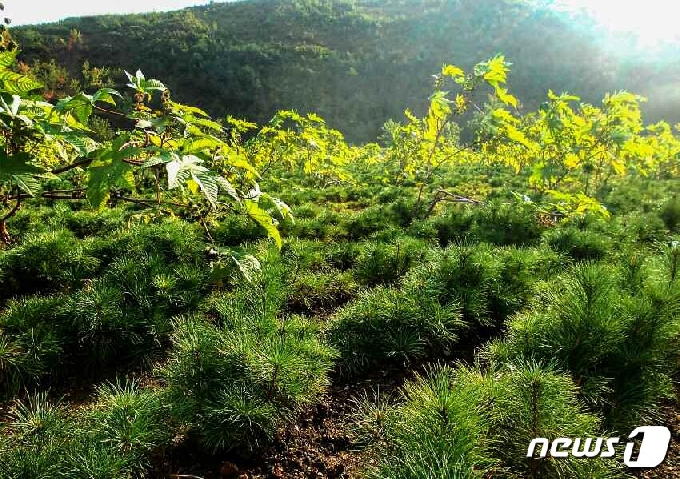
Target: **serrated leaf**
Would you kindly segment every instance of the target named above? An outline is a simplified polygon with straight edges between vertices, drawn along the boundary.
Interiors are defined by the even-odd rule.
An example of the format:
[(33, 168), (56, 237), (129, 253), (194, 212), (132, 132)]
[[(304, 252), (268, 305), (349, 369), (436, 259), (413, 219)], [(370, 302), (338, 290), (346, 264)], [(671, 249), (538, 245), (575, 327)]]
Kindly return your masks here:
[(184, 153), (191, 154), (199, 153), (206, 150), (212, 150), (216, 148), (222, 144), (222, 141), (214, 137), (210, 136), (206, 136), (199, 138), (194, 138), (186, 140), (182, 148)]
[(247, 200), (243, 202), (247, 213), (254, 221), (260, 225), (267, 231), (268, 237), (273, 238), (279, 250), (282, 246), (282, 239), (272, 217), (265, 211), (261, 209), (255, 201)]
[(176, 153), (172, 152), (163, 152), (158, 155), (151, 158), (142, 163), (141, 168), (148, 168), (162, 164), (166, 164), (173, 161), (179, 161), (179, 157)]
[(495, 90), (497, 96), (504, 104), (513, 106), (516, 109), (518, 105), (518, 101), (516, 97), (508, 93), (507, 89), (498, 86)]
[(124, 162), (109, 160), (110, 161), (93, 163), (88, 169), (88, 182), (86, 196), (92, 207), (96, 210), (100, 210), (106, 203), (110, 197), (110, 192), (113, 187), (117, 185), (132, 186), (130, 182), (133, 182), (131, 166)]
[(86, 156), (98, 148), (97, 142), (88, 137), (80, 135), (74, 134), (67, 134), (60, 137), (63, 141), (77, 150), (79, 156)]
[(461, 77), (465, 75), (464, 71), (460, 68), (456, 66), (452, 65), (445, 65), (443, 68), (442, 73), (444, 76), (448, 76), (452, 78), (454, 78)]
[(220, 188), (224, 190), (231, 197), (238, 202), (242, 201), (239, 195), (237, 191), (233, 185), (225, 178), (217, 175), (216, 179)]
[(192, 176), (194, 174), (207, 172), (209, 170), (206, 167), (202, 166), (203, 160), (193, 155), (186, 155), (181, 158), (177, 158), (166, 164), (166, 168), (168, 175), (168, 188), (171, 189), (178, 188), (187, 182)]
[(0, 53), (0, 68), (7, 68), (11, 67), (14, 63), (19, 52), (18, 48), (13, 50), (6, 50)]
[(22, 95), (34, 90), (42, 88), (42, 84), (24, 75), (19, 74), (9, 70), (0, 70), (0, 89), (8, 93)]
[(64, 113), (71, 113), (77, 120), (77, 121), (85, 125), (87, 124), (88, 120), (92, 113), (93, 109), (92, 101), (93, 101), (92, 97), (81, 92), (76, 95), (76, 96), (60, 100), (57, 105), (57, 110)]
[(193, 181), (197, 183), (203, 193), (214, 208), (217, 203), (217, 198), (219, 187), (215, 176), (210, 171), (204, 171), (202, 172), (194, 172), (191, 177)]
[(17, 175), (27, 175), (45, 173), (44, 169), (31, 164), (30, 163), (31, 157), (28, 153), (22, 152), (9, 156), (4, 152), (0, 151), (0, 178), (9, 179)]
[(191, 124), (200, 126), (211, 129), (220, 133), (223, 129), (222, 125), (212, 120), (207, 119), (203, 118), (195, 118), (186, 121)]
[(35, 178), (31, 176), (25, 175), (14, 175), (13, 178), (19, 188), (24, 192), (34, 197), (36, 193), (40, 190), (41, 186), (39, 181)]

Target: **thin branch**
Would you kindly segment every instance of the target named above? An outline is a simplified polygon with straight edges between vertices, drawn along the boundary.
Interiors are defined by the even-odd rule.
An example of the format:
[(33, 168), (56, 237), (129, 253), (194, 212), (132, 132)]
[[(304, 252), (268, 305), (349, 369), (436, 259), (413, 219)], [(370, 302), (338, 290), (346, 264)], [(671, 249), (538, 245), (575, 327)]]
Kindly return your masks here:
[(19, 188), (17, 186), (17, 194), (14, 199), (16, 199), (16, 202), (13, 208), (5, 215), (0, 219), (0, 222), (3, 223), (7, 221), (7, 220), (15, 215), (21, 207), (21, 196)]
[(93, 159), (86, 158), (86, 159), (81, 160), (71, 164), (63, 167), (57, 168), (51, 171), (51, 173), (57, 175), (76, 168), (78, 167), (85, 166), (93, 162)]
[[(128, 197), (114, 193), (112, 193), (111, 197), (123, 201), (146, 206), (157, 206), (158, 204), (155, 199), (150, 199), (136, 198)], [(178, 207), (183, 208), (187, 208), (191, 205), (179, 203), (166, 201), (162, 201), (160, 205), (165, 205)]]
[(104, 108), (101, 107), (96, 105), (93, 105), (95, 110), (101, 113), (102, 113), (126, 119), (131, 121), (135, 121), (130, 119), (125, 115), (125, 114)]

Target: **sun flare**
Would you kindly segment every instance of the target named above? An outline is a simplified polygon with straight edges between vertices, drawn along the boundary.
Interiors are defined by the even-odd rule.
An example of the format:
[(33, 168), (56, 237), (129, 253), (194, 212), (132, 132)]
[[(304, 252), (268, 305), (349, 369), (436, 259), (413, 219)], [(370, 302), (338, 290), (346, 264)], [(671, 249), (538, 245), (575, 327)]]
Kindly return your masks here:
[(643, 2), (626, 0), (557, 0), (557, 5), (570, 10), (585, 10), (602, 25), (614, 31), (619, 32), (629, 33), (635, 36), (641, 45), (649, 46), (676, 41), (680, 42), (680, 21), (678, 21), (678, 9), (673, 3), (666, 0), (647, 0)]

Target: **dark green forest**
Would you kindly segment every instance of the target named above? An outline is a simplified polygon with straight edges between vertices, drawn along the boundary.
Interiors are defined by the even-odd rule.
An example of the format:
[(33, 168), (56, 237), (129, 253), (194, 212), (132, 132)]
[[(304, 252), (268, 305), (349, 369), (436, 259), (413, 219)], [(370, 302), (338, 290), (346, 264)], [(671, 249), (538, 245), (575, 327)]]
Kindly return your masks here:
[(354, 142), (375, 141), (386, 119), (402, 119), (405, 107), (421, 113), (425, 110), (431, 82), (428, 74), (450, 61), (465, 68), (500, 52), (520, 67), (508, 84), (522, 101), (525, 112), (537, 107), (548, 90), (578, 92), (585, 102), (598, 102), (606, 92), (628, 90), (650, 98), (644, 109), (648, 120), (680, 121), (680, 115), (669, 100), (678, 95), (674, 81), (680, 74), (680, 54), (671, 46), (650, 52), (639, 49), (631, 39), (606, 37), (589, 17), (576, 17), (547, 8), (545, 2), (519, 0), (251, 0), (232, 3), (218, 3), (174, 12), (70, 19), (54, 24), (17, 28), (12, 31), (22, 46), (22, 59), (54, 93), (70, 94), (80, 86), (87, 87), (94, 78), (83, 74), (83, 65), (111, 68), (101, 76), (118, 84), (123, 83), (122, 69), (133, 71), (140, 67), (149, 77), (164, 79), (179, 101), (197, 105), (216, 115), (224, 112), (262, 124), (283, 108), (316, 113)]

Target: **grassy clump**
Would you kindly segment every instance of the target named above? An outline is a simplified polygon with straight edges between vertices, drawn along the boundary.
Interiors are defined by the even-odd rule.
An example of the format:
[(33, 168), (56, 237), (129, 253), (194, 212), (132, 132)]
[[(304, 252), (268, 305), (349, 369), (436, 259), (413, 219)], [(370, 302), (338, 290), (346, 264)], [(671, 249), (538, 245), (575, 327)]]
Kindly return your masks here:
[(613, 242), (609, 237), (603, 234), (592, 231), (579, 229), (572, 226), (557, 229), (547, 234), (545, 239), (547, 244), (556, 251), (562, 253), (575, 260), (599, 260), (604, 258), (612, 252), (613, 248)]
[(534, 249), (500, 248), (482, 244), (480, 245), (452, 246), (442, 250), (433, 250), (426, 261), (411, 271), (404, 280), (405, 284), (424, 288), (426, 296), (432, 296), (443, 304), (455, 303), (460, 305), (465, 322), (476, 329), (499, 325), (511, 314), (523, 307), (531, 296), (533, 284), (562, 268), (560, 258), (549, 250), (541, 248)]
[(378, 464), (367, 471), (367, 477), (397, 479), (438, 478), (527, 477), (560, 477), (603, 478), (622, 477), (620, 464), (599, 459), (581, 460), (571, 457), (556, 461), (549, 458), (526, 458), (527, 448), (533, 437), (597, 437), (601, 431), (598, 417), (586, 412), (577, 397), (577, 388), (568, 376), (530, 365), (518, 365), (511, 370), (492, 371), (485, 374), (473, 369), (441, 367), (432, 369), (426, 377), (418, 376), (404, 386), (400, 403), (394, 406), (361, 401), (357, 426), (360, 437), (374, 439), (369, 451)]
[(659, 216), (663, 221), (665, 225), (669, 230), (677, 232), (680, 227), (680, 197), (674, 195), (674, 197), (666, 201), (659, 212)]
[(385, 243), (378, 241), (370, 241), (362, 245), (362, 250), (357, 260), (357, 264), (353, 271), (355, 276), (360, 283), (367, 286), (372, 286), (380, 284), (392, 284), (396, 282), (414, 265), (422, 261), (425, 255), (427, 243), (407, 237), (398, 239), (389, 243)]
[(173, 418), (209, 449), (227, 449), (254, 450), (271, 440), (277, 427), (289, 419), (304, 406), (313, 403), (329, 384), (328, 374), (336, 353), (321, 341), (317, 324), (298, 315), (281, 319), (278, 315), (285, 301), (281, 263), (273, 261), (266, 264), (260, 277), (251, 284), (246, 284), (231, 293), (212, 297), (208, 308), (212, 323), (199, 316), (180, 317), (175, 321), (170, 358), (160, 372), (167, 384), (167, 392)]
[(0, 468), (4, 477), (19, 478), (74, 478), (78, 479), (124, 477), (143, 477), (150, 466), (150, 459), (171, 441), (170, 428), (159, 396), (153, 391), (141, 389), (133, 383), (110, 385), (99, 387), (95, 402), (76, 416), (69, 414), (67, 405), (56, 403), (43, 393), (32, 396), (23, 401), (17, 401), (9, 410), (9, 422), (5, 424), (0, 445)]
[(55, 231), (28, 235), (21, 245), (6, 251), (0, 250), (0, 301), (22, 295), (27, 295), (39, 292), (43, 294), (53, 292), (67, 291), (82, 285), (83, 280), (92, 277), (99, 269), (101, 260), (87, 250), (84, 243), (67, 230)]
[(672, 377), (678, 365), (677, 345), (680, 334), (680, 315), (677, 286), (652, 275), (646, 278), (632, 292), (621, 280), (631, 277), (612, 267), (598, 265), (583, 265), (557, 280), (538, 297), (531, 309), (512, 318), (506, 340), (494, 342), (490, 348), (491, 357), (497, 364), (521, 360), (535, 360), (543, 364), (553, 364), (570, 373), (581, 388), (581, 394), (592, 409), (603, 413), (611, 427), (626, 429), (652, 408), (660, 396), (672, 394)]
[(0, 386), (0, 394), (37, 387), (49, 379), (57, 380), (75, 373), (90, 375), (110, 366), (121, 367), (149, 359), (167, 345), (172, 326), (170, 317), (197, 307), (208, 287), (209, 271), (205, 264), (204, 253), (195, 230), (178, 221), (164, 224), (139, 227), (126, 232), (120, 231), (105, 241), (78, 240), (67, 232), (42, 234), (28, 239), (20, 246), (9, 251), (4, 258), (3, 274), (13, 274), (15, 267), (23, 274), (16, 274), (8, 284), (8, 291), (25, 292), (36, 289), (27, 273), (35, 275), (37, 286), (45, 291), (56, 290), (57, 294), (25, 296), (10, 300), (0, 314), (0, 375), (5, 379)]
[(458, 306), (454, 303), (444, 305), (435, 298), (426, 294), (424, 290), (416, 288), (396, 289), (381, 286), (373, 290), (364, 292), (355, 300), (341, 309), (331, 323), (329, 332), (331, 344), (338, 349), (341, 355), (340, 368), (345, 374), (361, 374), (373, 367), (407, 364), (411, 361), (431, 356), (450, 355), (460, 333), (466, 328), (466, 324), (461, 320)]
[(358, 287), (350, 273), (331, 269), (320, 273), (302, 273), (295, 276), (288, 289), (287, 310), (293, 313), (311, 315), (326, 315), (356, 296)]

